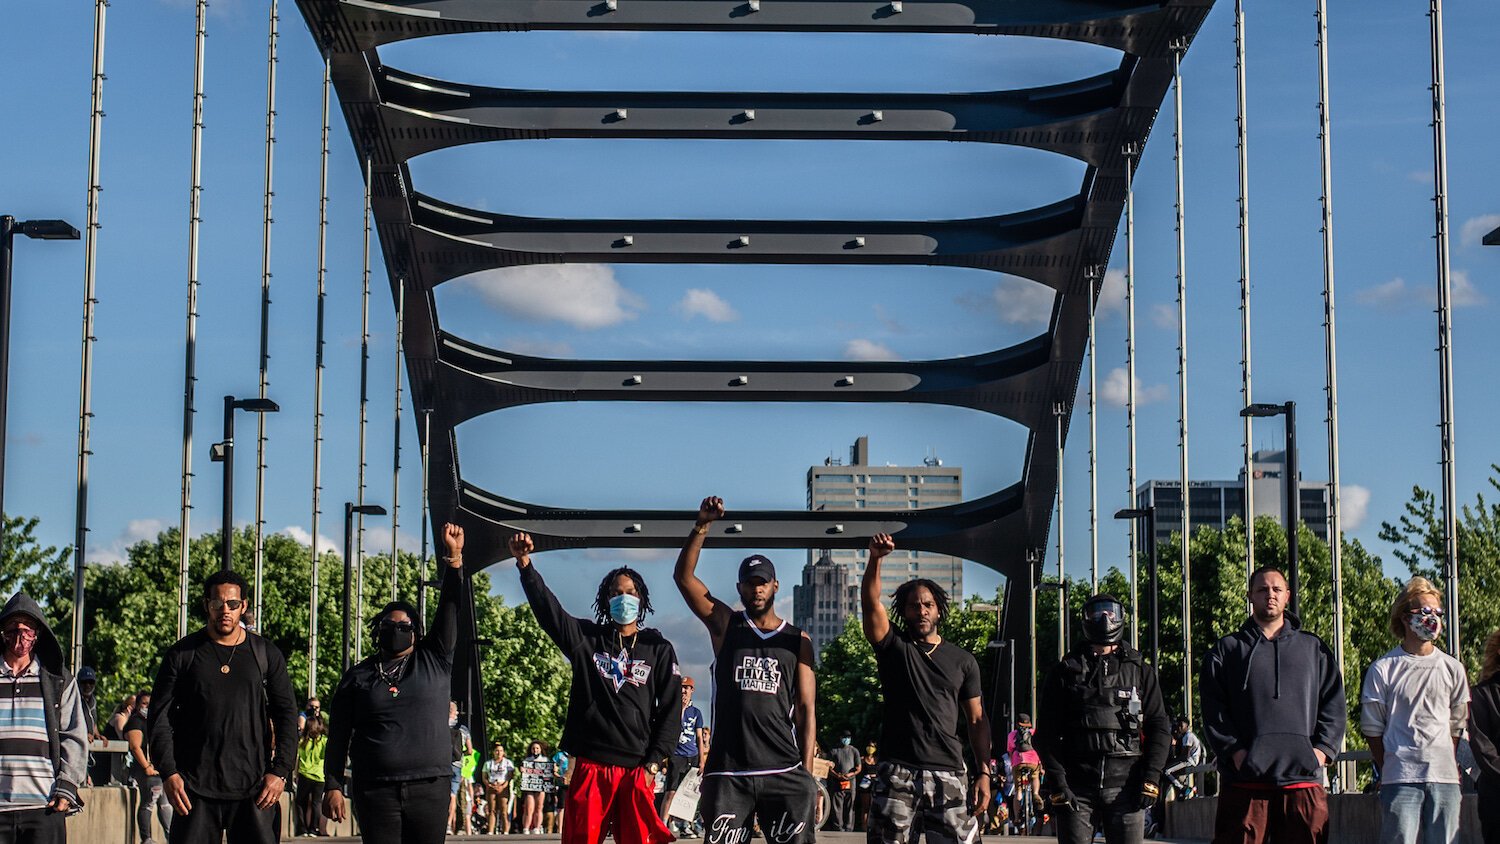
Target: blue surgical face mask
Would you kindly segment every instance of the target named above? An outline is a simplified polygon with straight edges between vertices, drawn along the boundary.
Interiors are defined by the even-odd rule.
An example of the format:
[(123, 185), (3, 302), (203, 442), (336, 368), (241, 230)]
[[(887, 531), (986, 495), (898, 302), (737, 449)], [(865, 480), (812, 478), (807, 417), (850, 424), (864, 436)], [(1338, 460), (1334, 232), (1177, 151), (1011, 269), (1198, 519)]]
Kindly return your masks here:
[(620, 594), (610, 599), (609, 606), (610, 615), (615, 624), (626, 625), (637, 621), (640, 616), (640, 599), (634, 595)]
[(841, 737), (841, 745), (845, 746), (849, 746), (851, 743), (851, 737)]

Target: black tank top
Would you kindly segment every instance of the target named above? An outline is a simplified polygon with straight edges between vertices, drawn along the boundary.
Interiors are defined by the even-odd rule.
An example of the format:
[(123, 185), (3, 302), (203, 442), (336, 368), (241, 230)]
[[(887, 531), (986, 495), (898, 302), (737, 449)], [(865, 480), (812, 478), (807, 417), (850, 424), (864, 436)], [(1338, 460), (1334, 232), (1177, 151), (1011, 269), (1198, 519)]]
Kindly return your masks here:
[(797, 678), (802, 639), (800, 629), (785, 621), (772, 632), (760, 631), (743, 612), (732, 616), (714, 664), (713, 732), (707, 764), (707, 774), (771, 774), (796, 768), (801, 762), (793, 717), (798, 688)]

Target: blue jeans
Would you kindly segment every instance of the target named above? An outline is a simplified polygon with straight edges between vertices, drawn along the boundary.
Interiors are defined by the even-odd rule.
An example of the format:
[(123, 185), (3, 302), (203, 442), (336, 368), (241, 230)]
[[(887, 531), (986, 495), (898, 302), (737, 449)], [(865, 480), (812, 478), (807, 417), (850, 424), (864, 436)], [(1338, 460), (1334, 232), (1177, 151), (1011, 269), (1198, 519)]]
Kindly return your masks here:
[(1381, 821), (1380, 844), (1452, 844), (1458, 840), (1461, 801), (1460, 786), (1456, 784), (1424, 783), (1399, 783), (1382, 785), (1379, 794)]

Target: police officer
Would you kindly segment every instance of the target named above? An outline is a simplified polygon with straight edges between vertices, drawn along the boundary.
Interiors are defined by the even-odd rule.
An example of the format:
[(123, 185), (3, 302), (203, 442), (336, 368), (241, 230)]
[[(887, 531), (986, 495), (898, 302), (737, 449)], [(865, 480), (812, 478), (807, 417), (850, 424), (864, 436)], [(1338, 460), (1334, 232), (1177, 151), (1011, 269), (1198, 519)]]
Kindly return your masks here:
[(1045, 771), (1043, 786), (1052, 805), (1060, 844), (1083, 844), (1092, 840), (1094, 828), (1103, 828), (1107, 844), (1138, 844), (1143, 841), (1145, 810), (1157, 801), (1162, 770), (1171, 743), (1170, 722), (1161, 698), (1155, 667), (1146, 664), (1141, 654), (1124, 643), (1125, 611), (1118, 599), (1102, 594), (1091, 597), (1083, 606), (1083, 641), (1046, 675), (1037, 711), (1043, 714), (1034, 737)]

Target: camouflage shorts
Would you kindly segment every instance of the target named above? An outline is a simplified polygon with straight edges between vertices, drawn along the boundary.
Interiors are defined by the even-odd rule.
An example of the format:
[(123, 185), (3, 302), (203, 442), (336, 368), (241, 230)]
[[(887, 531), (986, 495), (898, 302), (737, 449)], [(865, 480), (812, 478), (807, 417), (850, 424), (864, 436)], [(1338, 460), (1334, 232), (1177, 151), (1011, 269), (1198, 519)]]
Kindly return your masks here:
[(921, 770), (885, 761), (879, 766), (873, 783), (867, 830), (867, 844), (915, 844), (925, 833), (928, 844), (970, 844), (978, 840), (979, 821), (969, 813), (965, 775), (956, 772)]

